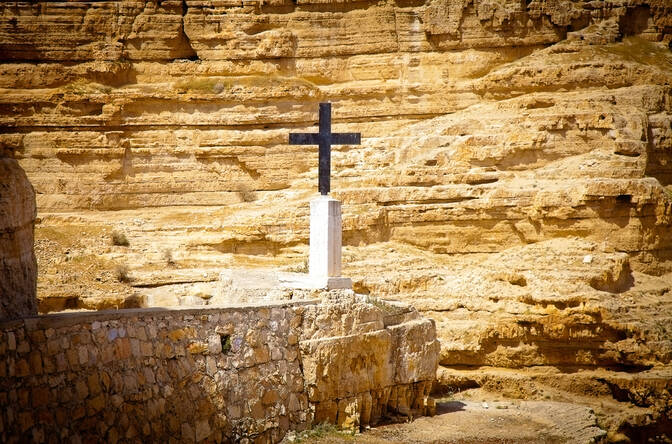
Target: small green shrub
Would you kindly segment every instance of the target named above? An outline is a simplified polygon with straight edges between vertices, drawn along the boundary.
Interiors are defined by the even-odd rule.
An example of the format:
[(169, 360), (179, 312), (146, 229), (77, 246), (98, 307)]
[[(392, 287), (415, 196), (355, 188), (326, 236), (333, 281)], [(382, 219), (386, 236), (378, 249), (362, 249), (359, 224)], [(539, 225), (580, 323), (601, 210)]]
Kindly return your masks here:
[(115, 231), (114, 231), (111, 236), (112, 244), (116, 246), (123, 246), (127, 247), (130, 245), (128, 240), (126, 236), (123, 232)]
[(124, 264), (120, 264), (116, 266), (115, 270), (115, 274), (118, 281), (124, 283), (129, 283), (131, 280), (128, 267)]
[(221, 340), (222, 352), (224, 354), (228, 353), (231, 349), (232, 347), (231, 340), (231, 336), (229, 335), (224, 335), (219, 339)]
[(387, 302), (374, 296), (366, 295), (366, 302), (371, 304), (375, 306), (384, 312), (384, 313), (392, 315), (401, 313), (405, 311), (405, 309), (394, 305)]
[(310, 429), (300, 432), (286, 440), (291, 443), (301, 443), (307, 440), (335, 437), (343, 439), (353, 439), (354, 430), (340, 430), (336, 425), (325, 423), (321, 423), (310, 428)]
[(165, 248), (163, 252), (163, 258), (168, 266), (175, 266), (176, 264), (174, 259), (173, 256), (172, 250), (168, 248)]
[(302, 273), (308, 273), (309, 269), (309, 264), (308, 259), (305, 259), (302, 263), (295, 265), (287, 267), (287, 271), (291, 272)]
[(240, 184), (238, 188), (237, 192), (242, 202), (251, 202), (257, 200), (256, 192), (247, 184)]

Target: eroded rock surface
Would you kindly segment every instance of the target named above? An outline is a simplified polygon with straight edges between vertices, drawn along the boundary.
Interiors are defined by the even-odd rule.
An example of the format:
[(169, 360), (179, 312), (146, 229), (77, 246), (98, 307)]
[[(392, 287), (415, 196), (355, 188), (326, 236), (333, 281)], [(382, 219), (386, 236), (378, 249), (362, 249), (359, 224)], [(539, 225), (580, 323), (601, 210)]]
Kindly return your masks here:
[[(363, 145), (334, 147), (332, 194), (343, 202), (344, 274), (353, 277), (356, 292), (409, 301), (436, 319), (443, 367), (477, 384), (486, 384), (472, 373), (551, 366), (571, 375), (590, 370), (630, 372), (648, 381), (644, 371), (670, 368), (672, 294), (672, 12), (668, 0), (542, 1), (435, 0), (363, 2), (283, 1), (235, 3), (185, 0), (153, 2), (4, 3), (0, 8), (0, 144), (14, 151), (36, 189), (41, 221), (36, 231), (41, 311), (111, 307), (213, 300), (221, 268), (276, 268), (304, 272), (308, 238), (308, 201), (316, 189), (317, 148), (287, 145), (289, 131), (314, 131), (319, 101), (333, 102), (334, 131), (361, 131)], [(616, 433), (631, 433), (642, 418), (640, 412), (606, 424)], [(670, 417), (669, 396), (660, 391), (661, 402), (646, 404), (653, 418)], [(667, 423), (656, 418), (651, 434)]]
[(37, 265), (33, 247), (34, 237), (34, 225), (36, 216), (35, 193), (25, 173), (16, 160), (8, 157), (3, 157), (0, 150), (0, 320), (13, 319), (37, 314), (36, 284), (37, 278)]

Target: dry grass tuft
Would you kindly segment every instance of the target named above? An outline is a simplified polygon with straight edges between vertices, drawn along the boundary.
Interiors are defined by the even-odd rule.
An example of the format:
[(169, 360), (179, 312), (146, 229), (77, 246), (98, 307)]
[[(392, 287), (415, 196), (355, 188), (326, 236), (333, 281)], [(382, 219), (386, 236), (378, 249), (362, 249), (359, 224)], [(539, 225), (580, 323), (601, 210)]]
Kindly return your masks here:
[(115, 275), (118, 281), (123, 283), (127, 283), (131, 282), (131, 278), (129, 274), (129, 270), (127, 266), (124, 264), (120, 264), (115, 267)]
[(117, 246), (121, 246), (128, 247), (130, 244), (127, 237), (126, 236), (123, 232), (115, 231), (114, 231), (111, 236), (111, 240), (113, 245)]

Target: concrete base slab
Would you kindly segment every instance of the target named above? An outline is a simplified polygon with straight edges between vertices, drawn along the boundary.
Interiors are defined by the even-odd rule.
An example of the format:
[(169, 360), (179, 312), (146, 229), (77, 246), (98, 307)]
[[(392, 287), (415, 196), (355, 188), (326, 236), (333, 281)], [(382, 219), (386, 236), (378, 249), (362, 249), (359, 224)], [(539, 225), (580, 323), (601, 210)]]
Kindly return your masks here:
[(270, 289), (279, 287), (277, 271), (273, 269), (234, 268), (223, 270), (220, 274), (219, 278), (224, 287), (239, 289)]
[(352, 282), (350, 278), (342, 277), (318, 277), (307, 274), (299, 273), (285, 273), (281, 272), (277, 275), (281, 288), (306, 289), (324, 289), (328, 290), (337, 289), (352, 289)]
[(232, 290), (261, 290), (284, 289), (304, 289), (308, 290), (319, 289), (331, 290), (332, 289), (352, 289), (352, 282), (350, 278), (342, 277), (311, 276), (311, 274), (290, 272), (281, 272), (271, 269), (241, 269), (229, 269), (225, 270), (220, 273), (220, 282), (221, 292), (226, 292)]

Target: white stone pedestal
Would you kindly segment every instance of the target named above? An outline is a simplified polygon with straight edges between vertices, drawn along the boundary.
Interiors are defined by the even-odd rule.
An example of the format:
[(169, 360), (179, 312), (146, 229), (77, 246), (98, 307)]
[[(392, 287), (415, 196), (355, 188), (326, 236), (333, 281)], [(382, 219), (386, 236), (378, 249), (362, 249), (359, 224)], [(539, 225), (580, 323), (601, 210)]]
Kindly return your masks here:
[[(223, 301), (240, 303), (239, 300), (227, 300), (224, 296), (229, 293), (233, 298), (248, 297), (244, 290), (263, 290), (288, 289), (319, 290), (352, 289), (352, 279), (340, 276), (341, 270), (342, 229), (341, 214), (341, 202), (328, 196), (320, 196), (310, 201), (310, 234), (309, 257), (309, 273), (279, 272), (273, 270), (243, 269), (230, 269), (223, 271), (220, 275), (220, 293)], [(266, 296), (272, 293), (267, 292)]]
[(307, 276), (296, 273), (283, 273), (279, 275), (280, 285), (286, 287), (312, 289), (352, 289), (352, 283), (350, 279), (341, 277), (341, 253), (342, 239), (341, 202), (328, 196), (320, 196), (310, 201), (310, 235), (309, 258), (309, 272)]
[(341, 273), (341, 245), (342, 241), (341, 202), (328, 196), (321, 196), (310, 201), (310, 235), (309, 258), (309, 275), (314, 278), (339, 277)]

